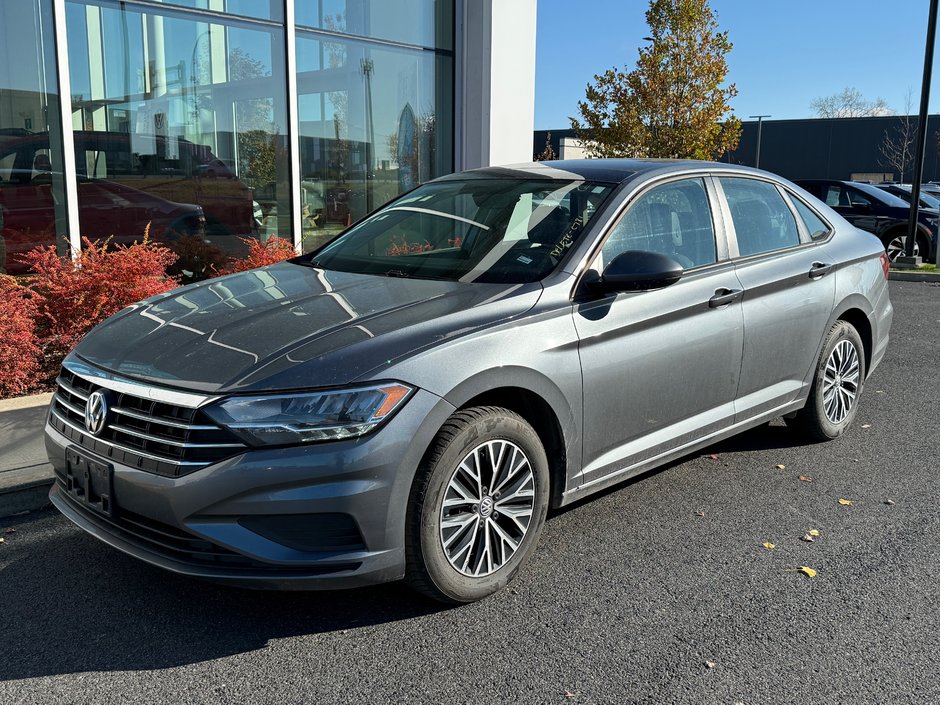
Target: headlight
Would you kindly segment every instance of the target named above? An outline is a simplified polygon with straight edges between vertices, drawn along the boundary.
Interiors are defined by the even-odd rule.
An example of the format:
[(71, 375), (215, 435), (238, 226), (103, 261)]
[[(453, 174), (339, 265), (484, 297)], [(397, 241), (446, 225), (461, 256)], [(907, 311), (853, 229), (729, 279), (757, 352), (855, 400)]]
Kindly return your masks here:
[(252, 445), (284, 445), (358, 437), (369, 432), (385, 421), (410, 395), (413, 389), (399, 382), (385, 385), (307, 393), (245, 397), (232, 397), (205, 408), (205, 414)]

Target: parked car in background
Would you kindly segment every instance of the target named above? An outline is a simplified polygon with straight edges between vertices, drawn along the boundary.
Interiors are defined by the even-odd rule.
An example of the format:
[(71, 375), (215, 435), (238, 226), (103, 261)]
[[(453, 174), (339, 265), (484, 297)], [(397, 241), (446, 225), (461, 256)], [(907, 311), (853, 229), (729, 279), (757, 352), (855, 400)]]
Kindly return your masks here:
[[(204, 210), (198, 205), (171, 202), (149, 193), (107, 180), (78, 177), (78, 191), (80, 196), (82, 225), (89, 234), (94, 233), (102, 239), (110, 238), (110, 244), (130, 244), (141, 239), (149, 223), (151, 240), (171, 245), (183, 238), (203, 239), (205, 226)], [(7, 274), (21, 274), (27, 272), (21, 256), (39, 246), (55, 245), (57, 241), (56, 230), (65, 231), (56, 221), (56, 208), (53, 200), (51, 171), (37, 174), (31, 170), (20, 172), (14, 170), (0, 172), (0, 211), (4, 212), (0, 224), (0, 237), (5, 245), (5, 269)]]
[[(821, 200), (858, 228), (875, 234), (882, 242), (892, 262), (904, 254), (910, 214), (910, 205), (896, 195), (889, 193), (874, 185), (848, 181), (816, 179), (802, 179), (795, 182)], [(919, 255), (926, 261), (935, 261), (940, 213), (935, 209), (921, 208), (918, 215), (918, 226), (914, 254)]]
[(178, 289), (125, 309), (91, 331), (64, 363), (46, 425), (46, 446), (57, 477), (50, 499), (70, 520), (99, 539), (147, 562), (180, 573), (255, 587), (329, 588), (405, 579), (417, 590), (447, 603), (481, 599), (509, 583), (533, 552), (549, 507), (560, 507), (781, 415), (807, 439), (837, 439), (853, 422), (864, 381), (885, 355), (892, 315), (887, 286), (888, 260), (881, 243), (787, 181), (755, 169), (708, 162), (641, 160), (576, 160), (487, 168), (435, 179), (382, 207), (318, 250), (286, 262)]
[[(95, 239), (113, 237), (115, 242), (139, 240), (150, 222), (150, 238), (156, 241), (172, 241), (174, 234), (197, 235), (217, 250), (232, 255), (244, 254), (245, 247), (239, 238), (256, 234), (252, 192), (208, 147), (179, 138), (77, 130), (74, 134), (78, 182), (79, 215), (82, 234)], [(6, 218), (2, 236), (7, 240), (7, 266), (12, 268), (10, 242), (51, 244), (55, 243), (55, 210), (48, 132), (16, 135), (0, 141), (0, 202)], [(198, 228), (186, 224), (198, 210), (202, 220)]]
[[(878, 184), (878, 188), (898, 197), (906, 203), (910, 205), (912, 198), (912, 186), (909, 184)], [(940, 200), (922, 187), (919, 197), (919, 201), (920, 207), (940, 211)]]

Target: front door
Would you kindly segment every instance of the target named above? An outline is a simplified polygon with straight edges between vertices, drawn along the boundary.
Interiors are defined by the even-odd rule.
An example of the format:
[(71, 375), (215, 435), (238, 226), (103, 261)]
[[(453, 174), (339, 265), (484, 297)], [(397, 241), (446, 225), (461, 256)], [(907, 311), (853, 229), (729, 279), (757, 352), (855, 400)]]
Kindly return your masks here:
[(622, 293), (577, 304), (573, 314), (580, 341), (584, 402), (584, 435), (582, 473), (573, 484), (584, 488), (613, 475), (629, 476), (633, 467), (729, 426), (734, 419), (734, 398), (742, 358), (743, 332), (739, 285), (731, 262), (719, 260), (708, 192), (704, 178), (685, 178), (653, 187), (638, 198), (614, 227), (593, 267), (599, 271), (619, 253), (631, 250), (655, 251), (675, 258), (687, 270), (676, 284), (658, 290)]

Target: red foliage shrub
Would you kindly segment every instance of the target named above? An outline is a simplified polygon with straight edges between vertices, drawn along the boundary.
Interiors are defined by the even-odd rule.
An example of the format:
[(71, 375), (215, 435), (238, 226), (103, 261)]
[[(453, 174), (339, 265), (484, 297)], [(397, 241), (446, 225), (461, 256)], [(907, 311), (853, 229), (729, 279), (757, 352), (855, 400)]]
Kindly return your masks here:
[(39, 357), (40, 349), (36, 339), (34, 319), (37, 307), (29, 290), (12, 277), (0, 274), (0, 398), (28, 393), (35, 383), (39, 370)]
[(223, 275), (250, 270), (259, 267), (276, 263), (293, 257), (297, 254), (292, 243), (285, 239), (274, 236), (263, 242), (253, 238), (240, 238), (248, 245), (248, 255), (243, 259), (231, 259), (226, 267), (219, 270), (218, 274)]
[(426, 240), (424, 243), (410, 242), (406, 242), (403, 237), (399, 243), (393, 240), (387, 248), (385, 254), (388, 256), (399, 256), (433, 250), (434, 246)]
[(54, 247), (38, 248), (24, 255), (24, 260), (34, 273), (29, 283), (37, 304), (36, 329), (41, 348), (42, 382), (49, 384), (53, 381), (64, 357), (91, 328), (123, 308), (142, 299), (164, 292), (179, 285), (178, 278), (166, 275), (166, 269), (176, 261), (176, 255), (166, 248), (150, 242), (145, 238), (141, 243), (109, 249), (107, 241), (94, 243), (86, 239), (77, 266), (70, 258), (58, 256)]

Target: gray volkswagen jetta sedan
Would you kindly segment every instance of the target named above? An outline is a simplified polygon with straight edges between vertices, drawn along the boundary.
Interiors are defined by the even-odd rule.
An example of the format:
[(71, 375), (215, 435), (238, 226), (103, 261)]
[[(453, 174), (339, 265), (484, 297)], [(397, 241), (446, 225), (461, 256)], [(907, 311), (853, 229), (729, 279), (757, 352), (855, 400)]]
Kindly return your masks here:
[(808, 439), (836, 439), (853, 422), (864, 381), (885, 354), (892, 317), (883, 244), (793, 184), (765, 172), (718, 163), (679, 161), (590, 160), (550, 162), (474, 170), (428, 182), (373, 213), (320, 250), (282, 263), (181, 288), (132, 305), (95, 328), (65, 361), (46, 426), (47, 449), (57, 477), (50, 499), (76, 525), (118, 549), (170, 571), (246, 586), (309, 589), (353, 586), (402, 579), (433, 598), (456, 603), (480, 599), (509, 583), (532, 554), (549, 508), (560, 507), (733, 434), (781, 416)]

